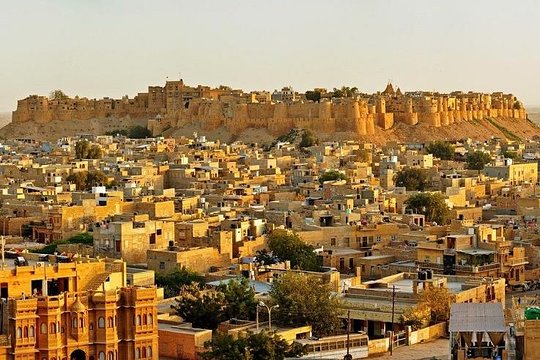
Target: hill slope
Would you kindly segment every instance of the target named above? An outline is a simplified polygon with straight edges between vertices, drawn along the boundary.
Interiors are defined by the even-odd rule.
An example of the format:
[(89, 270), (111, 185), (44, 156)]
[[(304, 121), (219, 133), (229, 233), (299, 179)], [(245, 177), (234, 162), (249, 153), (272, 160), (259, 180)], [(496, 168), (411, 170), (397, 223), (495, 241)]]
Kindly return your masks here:
[[(435, 127), (424, 124), (408, 125), (401, 123), (396, 123), (394, 127), (388, 130), (376, 129), (376, 134), (362, 137), (354, 133), (344, 132), (329, 134), (316, 133), (322, 141), (333, 140), (362, 140), (379, 144), (383, 144), (388, 141), (411, 142), (426, 142), (434, 140), (451, 140), (469, 137), (476, 140), (485, 140), (494, 136), (511, 140), (524, 139), (529, 139), (540, 135), (540, 128), (531, 121), (523, 120), (498, 118), (472, 121), (465, 121), (442, 127)], [(27, 122), (22, 126), (11, 123), (0, 130), (0, 137), (7, 138), (27, 137), (35, 139), (55, 140), (61, 137), (85, 133), (100, 134), (117, 129), (126, 129), (135, 125), (146, 125), (146, 119), (132, 119), (128, 117), (120, 119), (93, 119), (86, 121), (77, 120), (67, 121), (55, 121), (45, 124), (39, 124)], [(272, 142), (275, 137), (263, 129), (250, 128), (240, 133), (230, 133), (224, 128), (220, 128), (213, 131), (204, 131), (194, 124), (180, 128), (173, 128), (165, 131), (164, 135), (176, 137), (183, 136), (192, 136), (194, 132), (205, 135), (210, 139), (219, 139), (223, 142), (231, 142), (237, 140), (267, 144)]]

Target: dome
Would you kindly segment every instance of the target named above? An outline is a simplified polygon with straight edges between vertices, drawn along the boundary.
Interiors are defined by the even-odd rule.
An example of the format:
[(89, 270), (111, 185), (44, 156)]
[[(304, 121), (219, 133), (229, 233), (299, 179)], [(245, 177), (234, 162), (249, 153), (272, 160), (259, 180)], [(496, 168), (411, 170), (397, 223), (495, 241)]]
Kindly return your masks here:
[(75, 302), (71, 305), (70, 310), (73, 312), (83, 312), (87, 309), (86, 308), (82, 302), (80, 301), (79, 297), (77, 297)]

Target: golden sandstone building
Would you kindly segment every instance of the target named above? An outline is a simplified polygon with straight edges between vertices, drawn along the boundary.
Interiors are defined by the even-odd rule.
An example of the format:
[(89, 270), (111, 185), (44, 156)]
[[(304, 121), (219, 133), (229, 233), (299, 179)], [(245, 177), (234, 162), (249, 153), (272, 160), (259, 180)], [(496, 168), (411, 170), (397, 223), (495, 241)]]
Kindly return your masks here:
[(85, 260), (71, 263), (45, 263), (36, 262), (32, 265), (0, 270), (1, 306), (0, 358), (18, 360), (105, 360), (158, 359), (158, 338), (155, 287), (126, 287), (126, 274), (125, 263), (121, 261)]
[(115, 119), (125, 117), (150, 119), (149, 126), (155, 135), (167, 128), (179, 127), (193, 123), (199, 124), (203, 130), (210, 131), (224, 126), (229, 132), (237, 132), (249, 128), (263, 128), (275, 135), (284, 134), (292, 128), (310, 129), (327, 133), (342, 132), (353, 132), (359, 135), (368, 135), (376, 133), (378, 129), (390, 129), (396, 121), (411, 125), (425, 123), (436, 127), (445, 126), (456, 122), (499, 117), (519, 119), (526, 119), (526, 113), (522, 104), (514, 95), (497, 92), (492, 94), (455, 92), (448, 94), (429, 92), (408, 92), (404, 94), (389, 83), (384, 91), (374, 94), (358, 94), (354, 97), (344, 98), (322, 99), (319, 103), (303, 99), (297, 100), (295, 96), (282, 97), (282, 102), (258, 101), (259, 97), (226, 87), (212, 89), (206, 86), (189, 87), (180, 81), (166, 81), (165, 86), (150, 86), (147, 93), (140, 93), (132, 99), (125, 97), (121, 99), (100, 99), (74, 98), (50, 99), (44, 96), (33, 95), (19, 101), (12, 117), (14, 124), (30, 121), (44, 123), (54, 120), (85, 120), (95, 118), (108, 118)]

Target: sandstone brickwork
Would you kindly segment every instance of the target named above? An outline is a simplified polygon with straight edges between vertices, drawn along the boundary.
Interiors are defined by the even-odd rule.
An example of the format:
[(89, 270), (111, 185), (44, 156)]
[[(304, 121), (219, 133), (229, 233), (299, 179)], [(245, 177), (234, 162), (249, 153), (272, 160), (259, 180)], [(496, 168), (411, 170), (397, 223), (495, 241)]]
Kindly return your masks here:
[(403, 93), (389, 84), (384, 91), (369, 95), (361, 94), (346, 98), (324, 98), (319, 102), (308, 101), (300, 96), (293, 101), (277, 102), (257, 100), (268, 98), (255, 95), (260, 93), (246, 93), (226, 87), (212, 88), (205, 86), (190, 87), (179, 81), (166, 81), (165, 86), (150, 86), (147, 93), (140, 93), (132, 99), (125, 97), (121, 99), (104, 98), (99, 100), (83, 98), (50, 99), (44, 96), (32, 95), (18, 102), (17, 110), (13, 112), (13, 123), (28, 122), (45, 123), (55, 120), (85, 120), (95, 118), (147, 118), (149, 127), (157, 135), (167, 128), (177, 128), (194, 124), (205, 130), (210, 131), (223, 127), (233, 134), (249, 128), (262, 128), (274, 135), (286, 133), (292, 128), (302, 128), (324, 133), (351, 132), (361, 136), (374, 134), (378, 131), (390, 129), (398, 122), (410, 125), (421, 123), (436, 127), (446, 126), (455, 123), (493, 118), (525, 119), (527, 115), (522, 103), (513, 95), (500, 92), (489, 94), (470, 92), (454, 92), (447, 94), (432, 92), (411, 92)]

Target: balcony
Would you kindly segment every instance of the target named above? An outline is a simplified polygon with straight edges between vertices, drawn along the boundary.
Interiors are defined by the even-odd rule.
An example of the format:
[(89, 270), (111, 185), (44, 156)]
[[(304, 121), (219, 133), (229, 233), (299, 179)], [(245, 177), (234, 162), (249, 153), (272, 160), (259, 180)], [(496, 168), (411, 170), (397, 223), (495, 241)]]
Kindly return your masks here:
[(520, 257), (518, 258), (508, 258), (506, 262), (503, 264), (506, 266), (516, 266), (528, 264), (527, 258), (525, 257)]

